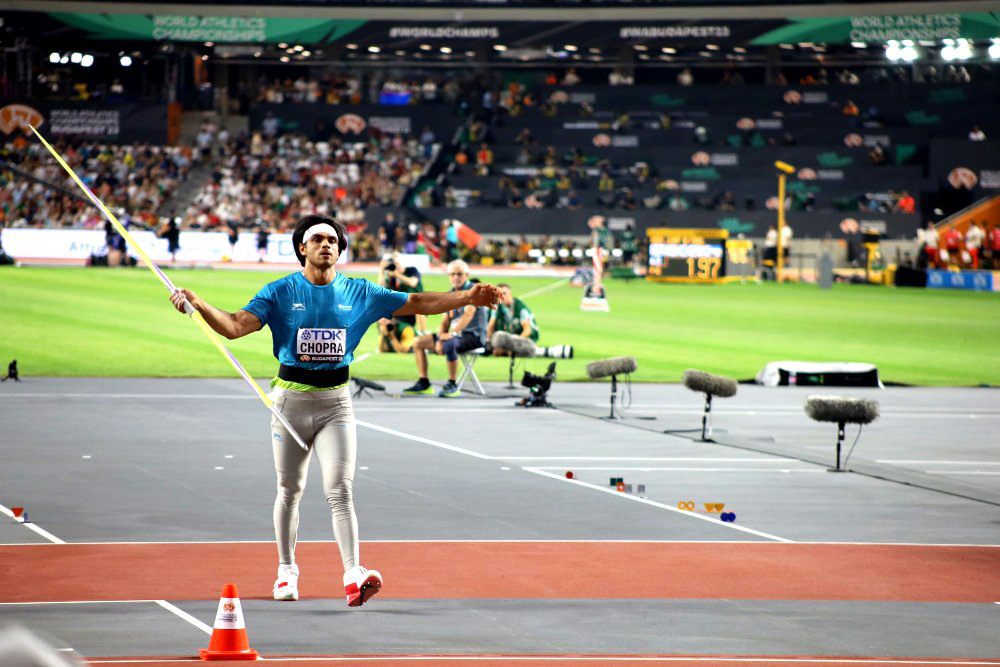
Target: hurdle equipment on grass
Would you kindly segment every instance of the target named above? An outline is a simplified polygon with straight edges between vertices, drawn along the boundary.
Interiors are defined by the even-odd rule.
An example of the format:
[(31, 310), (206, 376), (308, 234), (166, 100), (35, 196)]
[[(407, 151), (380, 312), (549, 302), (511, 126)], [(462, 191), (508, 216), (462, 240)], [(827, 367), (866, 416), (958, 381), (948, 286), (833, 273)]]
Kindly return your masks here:
[(258, 660), (258, 652), (250, 648), (236, 584), (228, 583), (224, 585), (213, 627), (209, 648), (200, 650), (201, 660)]
[(683, 375), (683, 384), (693, 391), (704, 393), (706, 397), (702, 419), (701, 442), (711, 442), (711, 407), (713, 395), (722, 398), (731, 397), (736, 394), (738, 385), (736, 381), (730, 378), (724, 377), (693, 369), (687, 369)]
[[(144, 263), (157, 277), (173, 296), (177, 289), (169, 278), (150, 258), (142, 247), (96, 195), (85, 185), (58, 153), (33, 126), (28, 126), (59, 164), (112, 225)], [(283, 415), (274, 406), (270, 398), (243, 367), (232, 353), (221, 341), (219, 336), (186, 299), (183, 306), (185, 311), (195, 322), (214, 346), (250, 386), (273, 415), (288, 431), (299, 446), (308, 451), (308, 446)]]
[(589, 363), (586, 368), (588, 376), (592, 379), (596, 379), (611, 376), (610, 415), (606, 418), (611, 419), (620, 418), (620, 414), (616, 414), (617, 382), (617, 376), (621, 374), (628, 374), (636, 371), (637, 367), (636, 358), (629, 356), (601, 360)]
[(838, 427), (836, 447), (836, 462), (834, 468), (827, 468), (831, 472), (845, 472), (847, 461), (853, 449), (853, 444), (844, 461), (844, 468), (841, 467), (841, 449), (845, 434), (845, 424), (850, 423), (855, 423), (859, 425), (859, 437), (861, 427), (879, 418), (879, 403), (874, 400), (832, 395), (823, 396), (819, 395), (807, 396), (804, 407), (806, 414), (812, 419), (816, 421), (837, 423)]
[(490, 342), (495, 350), (499, 350), (508, 353), (509, 359), (509, 379), (507, 388), (512, 389), (516, 388), (513, 382), (513, 376), (515, 361), (516, 357), (534, 357), (536, 354), (536, 345), (531, 339), (522, 336), (518, 336), (502, 331), (495, 331)]

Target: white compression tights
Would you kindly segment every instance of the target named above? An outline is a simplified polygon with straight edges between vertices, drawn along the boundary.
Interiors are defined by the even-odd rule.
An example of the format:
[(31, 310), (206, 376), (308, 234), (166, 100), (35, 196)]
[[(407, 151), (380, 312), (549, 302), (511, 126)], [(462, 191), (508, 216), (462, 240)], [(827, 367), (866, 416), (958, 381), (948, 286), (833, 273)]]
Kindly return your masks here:
[(274, 524), (280, 564), (295, 563), (294, 552), (299, 520), (298, 507), (306, 482), (309, 462), (314, 451), (320, 463), (324, 492), (331, 510), (334, 535), (339, 547), (345, 571), (359, 564), (358, 526), (353, 502), (352, 485), (356, 459), (356, 428), (349, 388), (345, 386), (335, 390), (320, 392), (301, 392), (275, 388), (270, 395), (275, 406), (304, 440), (311, 445), (308, 451), (303, 450), (281, 424), (272, 416), (271, 430), (275, 467), (277, 475), (277, 493), (273, 513)]

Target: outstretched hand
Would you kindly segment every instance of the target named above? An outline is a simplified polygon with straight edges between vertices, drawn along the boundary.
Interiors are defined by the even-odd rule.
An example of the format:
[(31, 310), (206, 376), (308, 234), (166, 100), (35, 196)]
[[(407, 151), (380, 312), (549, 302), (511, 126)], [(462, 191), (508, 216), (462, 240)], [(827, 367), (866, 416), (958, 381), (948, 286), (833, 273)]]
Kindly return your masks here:
[(179, 312), (185, 313), (184, 304), (185, 301), (189, 302), (192, 306), (195, 306), (196, 302), (200, 300), (193, 291), (182, 288), (177, 288), (176, 291), (171, 294), (170, 301)]
[(500, 302), (502, 295), (500, 288), (488, 284), (476, 283), (470, 291), (470, 304), (479, 307), (494, 307)]

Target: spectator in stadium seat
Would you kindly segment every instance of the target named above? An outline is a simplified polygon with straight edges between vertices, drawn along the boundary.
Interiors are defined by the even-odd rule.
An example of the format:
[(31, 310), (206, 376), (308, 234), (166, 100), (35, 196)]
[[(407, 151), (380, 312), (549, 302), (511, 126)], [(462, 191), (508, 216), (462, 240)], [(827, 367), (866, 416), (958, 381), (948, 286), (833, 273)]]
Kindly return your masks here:
[(736, 211), (736, 198), (732, 191), (724, 191), (718, 195), (715, 204), (715, 209), (723, 211)]
[(673, 192), (668, 199), (668, 208), (672, 211), (687, 211), (690, 207), (689, 202), (678, 192)]
[(398, 224), (396, 220), (394, 212), (390, 211), (385, 214), (385, 216), (379, 227), (378, 236), (383, 252), (388, 252), (393, 250), (396, 246)]
[(483, 143), (477, 152), (476, 157), (476, 162), (478, 166), (486, 167), (488, 169), (493, 164), (494, 158), (494, 154), (487, 144)]
[(974, 221), (969, 224), (965, 234), (965, 246), (971, 257), (971, 262), (972, 268), (976, 269), (980, 268), (982, 256), (982, 247), (986, 234), (982, 227)]
[(994, 224), (990, 229), (987, 235), (988, 243), (986, 244), (990, 254), (991, 261), (991, 265), (994, 270), (1000, 270), (1000, 224)]
[(875, 144), (869, 152), (869, 159), (871, 164), (875, 166), (882, 166), (888, 163), (887, 155), (880, 144)]
[(562, 81), (562, 85), (573, 86), (578, 85), (581, 80), (576, 71), (575, 68), (569, 68)]
[(777, 241), (778, 235), (776, 226), (774, 224), (770, 224), (765, 237), (764, 246), (764, 251), (763, 260), (772, 262), (776, 261), (777, 255)]
[(614, 180), (608, 171), (605, 170), (601, 172), (598, 186), (598, 190), (602, 192), (609, 192), (614, 190), (615, 186)]
[(925, 228), (918, 229), (916, 238), (918, 247), (917, 251), (918, 255), (917, 264), (917, 268), (925, 268), (937, 266), (939, 260), (938, 249), (939, 239), (937, 230), (933, 222), (927, 221)]
[(691, 86), (694, 82), (694, 78), (690, 68), (685, 67), (681, 71), (676, 78), (677, 83), (682, 86)]
[(916, 203), (914, 197), (906, 191), (904, 190), (895, 204), (893, 208), (894, 212), (906, 214), (915, 214), (915, 207)]
[(969, 133), (968, 137), (969, 141), (976, 142), (981, 142), (986, 141), (986, 136), (982, 129), (976, 124)]
[(946, 254), (942, 253), (942, 259), (946, 259), (946, 264), (960, 265), (961, 261), (961, 249), (962, 235), (953, 224), (945, 233), (942, 240)]
[(860, 115), (860, 110), (858, 106), (852, 100), (848, 100), (845, 104), (842, 109), (842, 114), (845, 116), (853, 116), (855, 117)]

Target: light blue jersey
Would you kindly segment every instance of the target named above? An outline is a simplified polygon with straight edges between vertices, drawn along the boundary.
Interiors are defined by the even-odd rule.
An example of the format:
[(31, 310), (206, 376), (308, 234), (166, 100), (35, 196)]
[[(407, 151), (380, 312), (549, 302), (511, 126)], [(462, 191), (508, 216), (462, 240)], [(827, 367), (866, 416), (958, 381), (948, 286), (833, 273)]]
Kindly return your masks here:
[(315, 370), (328, 370), (349, 365), (353, 358), (353, 352), (370, 325), (381, 318), (388, 318), (407, 301), (407, 294), (387, 289), (364, 279), (352, 279), (338, 273), (329, 285), (317, 286), (308, 281), (302, 272), (296, 272), (264, 286), (243, 310), (251, 313), (271, 329), (274, 355), (281, 364)]

